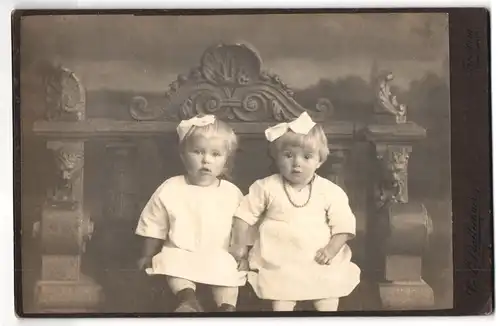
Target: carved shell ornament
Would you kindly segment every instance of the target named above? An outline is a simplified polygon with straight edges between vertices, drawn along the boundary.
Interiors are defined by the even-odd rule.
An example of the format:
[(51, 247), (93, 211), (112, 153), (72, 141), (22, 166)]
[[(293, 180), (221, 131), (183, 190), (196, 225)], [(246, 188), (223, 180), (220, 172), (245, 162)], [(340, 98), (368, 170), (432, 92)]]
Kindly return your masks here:
[(257, 52), (244, 45), (218, 45), (207, 50), (203, 55), (201, 59), (201, 70), (203, 75), (207, 81), (216, 85), (234, 87), (246, 85), (254, 83), (259, 79), (261, 63), (261, 60)]
[(220, 44), (209, 48), (202, 55), (199, 67), (194, 68), (187, 74), (180, 75), (169, 87), (165, 95), (166, 99), (164, 107), (150, 107), (146, 98), (139, 96), (133, 98), (129, 109), (133, 118), (137, 120), (153, 120), (162, 119), (177, 121), (190, 118), (200, 114), (213, 114), (224, 120), (247, 121), (289, 121), (299, 116), (302, 112), (307, 111), (316, 121), (320, 121), (333, 112), (333, 105), (326, 99), (321, 99), (314, 109), (307, 110), (298, 104), (293, 98), (293, 91), (276, 75), (266, 71), (261, 71), (262, 60), (257, 52), (248, 45), (242, 44)]

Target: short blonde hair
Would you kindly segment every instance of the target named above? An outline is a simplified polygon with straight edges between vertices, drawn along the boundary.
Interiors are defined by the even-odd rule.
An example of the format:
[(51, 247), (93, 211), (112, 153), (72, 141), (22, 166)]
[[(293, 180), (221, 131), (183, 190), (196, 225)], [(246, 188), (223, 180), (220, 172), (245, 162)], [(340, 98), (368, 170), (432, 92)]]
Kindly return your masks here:
[(312, 150), (318, 151), (321, 163), (324, 163), (327, 159), (329, 154), (328, 141), (323, 129), (318, 123), (306, 135), (300, 134), (294, 132), (289, 130), (285, 134), (274, 141), (270, 143), (270, 154), (273, 159), (276, 159), (276, 155), (285, 147), (290, 146), (296, 146), (304, 148), (309, 148)]
[[(226, 165), (222, 177), (229, 179), (231, 178), (231, 174), (234, 163), (234, 157), (239, 145), (238, 138), (233, 129), (225, 122), (216, 118), (214, 123), (203, 126), (192, 126), (180, 142), (179, 147), (182, 155), (185, 151), (188, 144), (195, 138), (200, 136), (208, 138), (215, 137), (219, 137), (224, 139), (226, 144), (227, 156)], [(201, 118), (204, 115), (200, 115)]]

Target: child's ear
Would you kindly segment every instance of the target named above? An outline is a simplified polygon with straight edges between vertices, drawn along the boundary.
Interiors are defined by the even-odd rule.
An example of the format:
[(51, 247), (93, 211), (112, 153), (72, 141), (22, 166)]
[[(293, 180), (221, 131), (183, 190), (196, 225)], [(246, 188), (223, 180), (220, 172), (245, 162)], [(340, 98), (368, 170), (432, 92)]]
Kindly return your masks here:
[(179, 150), (179, 155), (181, 160), (183, 164), (184, 166), (185, 164), (185, 159), (184, 152), (183, 150)]
[(318, 164), (316, 169), (318, 169), (326, 162), (326, 158), (325, 160), (320, 161)]

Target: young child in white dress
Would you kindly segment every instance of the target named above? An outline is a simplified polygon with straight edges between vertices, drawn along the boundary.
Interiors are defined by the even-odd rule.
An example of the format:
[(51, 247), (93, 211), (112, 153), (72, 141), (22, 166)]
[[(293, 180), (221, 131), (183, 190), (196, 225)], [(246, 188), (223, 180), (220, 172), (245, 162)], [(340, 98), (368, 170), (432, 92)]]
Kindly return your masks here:
[(271, 300), (274, 311), (292, 311), (298, 301), (312, 301), (317, 311), (337, 311), (339, 298), (350, 294), (358, 284), (360, 279), (360, 269), (351, 260), (352, 252), (346, 242), (356, 235), (356, 221), (350, 207), (347, 195), (339, 186), (316, 174), (316, 170), (325, 162), (329, 153), (327, 139), (321, 126), (313, 122), (307, 113), (303, 114), (291, 123), (281, 123), (266, 130), (265, 135), (270, 144), (270, 151), (280, 173), (256, 181), (249, 187), (249, 192), (242, 201), (235, 215), (235, 242), (230, 250), (238, 261), (246, 258), (248, 229), (259, 222), (257, 239), (248, 256), (249, 269), (248, 280), (258, 297), (262, 299)]
[(160, 185), (148, 201), (141, 214), (135, 233), (145, 238), (142, 256), (138, 262), (139, 268), (145, 269), (148, 274), (165, 274), (168, 285), (179, 300), (179, 305), (175, 312), (201, 312), (203, 309), (196, 297), (196, 283), (211, 285), (213, 296), (219, 311), (235, 311), (238, 294), (238, 287), (246, 283), (246, 272), (239, 271), (237, 262), (228, 251), (230, 243), (233, 218), (243, 194), (235, 185), (221, 177), (226, 173), (237, 147), (237, 137), (231, 128), (225, 123), (216, 119), (213, 114), (182, 121), (177, 129), (180, 140), (180, 153), (186, 173), (168, 179)]

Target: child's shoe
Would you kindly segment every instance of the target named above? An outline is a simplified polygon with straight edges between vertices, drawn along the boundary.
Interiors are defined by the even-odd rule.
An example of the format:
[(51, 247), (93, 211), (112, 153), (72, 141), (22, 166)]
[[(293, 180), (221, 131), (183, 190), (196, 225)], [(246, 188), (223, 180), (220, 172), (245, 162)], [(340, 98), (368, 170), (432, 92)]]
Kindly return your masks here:
[(177, 297), (180, 303), (178, 307), (176, 308), (174, 312), (180, 312), (184, 313), (195, 312), (203, 312), (203, 310), (201, 305), (197, 300), (195, 291), (192, 289), (188, 288), (183, 290), (182, 290), (177, 293)]
[(201, 306), (197, 300), (188, 300), (190, 301), (185, 301), (181, 302), (174, 312), (188, 313), (195, 312), (203, 312), (203, 310)]
[(235, 306), (225, 303), (223, 303), (219, 308), (218, 306), (218, 311), (221, 312), (235, 312), (236, 310)]

